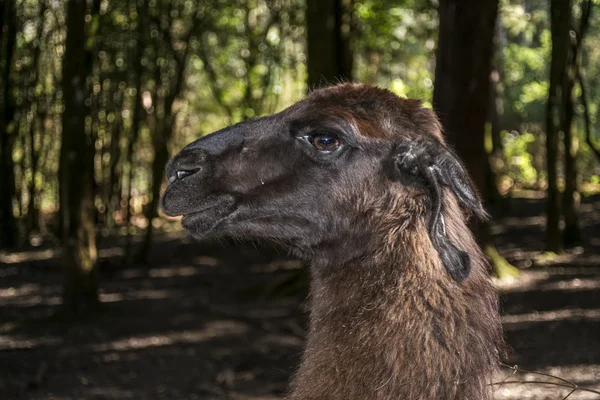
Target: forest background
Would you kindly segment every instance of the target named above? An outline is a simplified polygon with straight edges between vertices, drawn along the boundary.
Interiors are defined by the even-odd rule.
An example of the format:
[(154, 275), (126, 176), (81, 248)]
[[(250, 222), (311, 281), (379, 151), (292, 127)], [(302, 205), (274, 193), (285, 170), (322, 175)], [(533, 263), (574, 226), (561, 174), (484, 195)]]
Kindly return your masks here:
[[(179, 221), (165, 218), (158, 207), (167, 159), (194, 139), (240, 121), (278, 111), (303, 98), (308, 91), (334, 82), (355, 81), (384, 87), (403, 97), (420, 98), (440, 116), (450, 143), (466, 163), (493, 217), (490, 223), (475, 229), (499, 279), (525, 280), (523, 270), (581, 256), (594, 266), (600, 242), (597, 216), (600, 185), (600, 3), (596, 0), (185, 0), (0, 0), (0, 261), (4, 272), (29, 260), (36, 251), (48, 250), (53, 264), (62, 271), (55, 311), (78, 320), (102, 309), (104, 271), (138, 268), (148, 271), (156, 267), (152, 253), (169, 234), (180, 231)], [(500, 236), (510, 218), (520, 218), (521, 204), (533, 204), (539, 241), (524, 259), (504, 249)], [(5, 298), (12, 298), (19, 285), (7, 283)], [(526, 230), (515, 231), (521, 241), (527, 241)], [(294, 274), (284, 284), (298, 286)]]

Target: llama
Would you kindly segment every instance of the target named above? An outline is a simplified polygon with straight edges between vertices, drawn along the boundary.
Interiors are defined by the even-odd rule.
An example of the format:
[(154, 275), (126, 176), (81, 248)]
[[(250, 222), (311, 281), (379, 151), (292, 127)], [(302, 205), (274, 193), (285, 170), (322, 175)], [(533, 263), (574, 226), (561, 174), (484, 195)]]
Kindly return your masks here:
[(186, 146), (167, 166), (168, 185), (161, 205), (168, 216), (183, 215), (182, 224), (195, 238), (230, 236), (271, 240), (287, 247), (294, 254), (310, 263), (310, 320), (305, 350), (287, 398), (291, 400), (439, 399), (480, 400), (491, 399), (490, 380), (503, 345), (497, 298), (487, 272), (487, 265), (465, 222), (469, 213), (483, 219), (485, 212), (467, 174), (454, 154), (444, 144), (441, 127), (433, 112), (416, 100), (402, 99), (386, 90), (359, 84), (343, 84), (310, 92), (306, 99), (274, 115), (248, 120), (203, 137)]

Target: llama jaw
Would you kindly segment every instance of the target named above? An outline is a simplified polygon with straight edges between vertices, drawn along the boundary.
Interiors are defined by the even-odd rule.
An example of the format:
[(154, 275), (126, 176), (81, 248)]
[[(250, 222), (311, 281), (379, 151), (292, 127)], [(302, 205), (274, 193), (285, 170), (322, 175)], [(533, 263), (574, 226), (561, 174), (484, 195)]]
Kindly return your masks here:
[(182, 220), (182, 226), (196, 238), (199, 239), (213, 236), (218, 233), (218, 226), (233, 212), (235, 204), (233, 197), (229, 196), (222, 196), (207, 204), (203, 208), (184, 214)]

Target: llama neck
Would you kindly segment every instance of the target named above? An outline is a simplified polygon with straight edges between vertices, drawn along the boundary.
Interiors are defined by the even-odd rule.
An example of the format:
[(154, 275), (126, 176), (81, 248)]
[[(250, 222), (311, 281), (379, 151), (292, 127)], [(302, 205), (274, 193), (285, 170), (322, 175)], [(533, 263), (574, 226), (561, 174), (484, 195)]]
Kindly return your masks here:
[(500, 342), (500, 333), (494, 292), (480, 265), (476, 266), (473, 275), (461, 285), (456, 284), (437, 269), (442, 267), (430, 260), (424, 260), (404, 249), (404, 261), (392, 259), (372, 265), (347, 265), (325, 275), (313, 272), (311, 291), (311, 307), (310, 326), (305, 353), (289, 399), (380, 399), (457, 399), (486, 400), (490, 398), (490, 389), (487, 385), (496, 362), (496, 347)]

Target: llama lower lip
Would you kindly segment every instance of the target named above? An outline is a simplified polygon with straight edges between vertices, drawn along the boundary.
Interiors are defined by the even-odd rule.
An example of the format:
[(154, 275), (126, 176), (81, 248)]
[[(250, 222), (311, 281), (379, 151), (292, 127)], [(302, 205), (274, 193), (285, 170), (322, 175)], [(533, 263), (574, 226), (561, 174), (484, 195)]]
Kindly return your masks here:
[(198, 238), (210, 235), (226, 217), (232, 212), (234, 203), (233, 199), (227, 197), (225, 198), (221, 198), (217, 201), (210, 203), (203, 208), (185, 214), (181, 221), (183, 227), (194, 236)]
[(208, 211), (209, 211), (218, 207), (218, 205), (214, 205), (207, 207), (200, 210), (191, 212), (186, 214), (182, 216), (182, 222), (197, 218), (197, 217), (208, 213)]
[(210, 235), (213, 229), (220, 217), (214, 215), (209, 211), (216, 207), (210, 207), (197, 212), (184, 215), (181, 221), (182, 226), (193, 236), (197, 238), (201, 238), (205, 236)]

